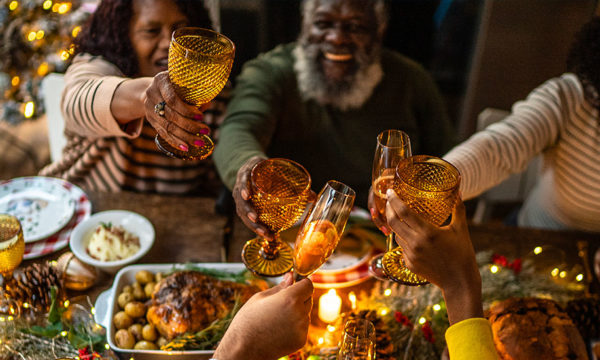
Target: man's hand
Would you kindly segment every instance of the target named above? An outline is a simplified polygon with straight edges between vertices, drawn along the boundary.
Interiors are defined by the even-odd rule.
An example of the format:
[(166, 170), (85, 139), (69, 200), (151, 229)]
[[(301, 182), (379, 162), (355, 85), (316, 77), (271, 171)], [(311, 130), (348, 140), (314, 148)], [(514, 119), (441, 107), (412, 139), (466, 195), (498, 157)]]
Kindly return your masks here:
[(274, 360), (298, 350), (306, 343), (312, 303), (313, 286), (311, 280), (305, 279), (292, 285), (292, 276), (289, 272), (279, 285), (254, 295), (238, 312), (220, 343), (213, 358), (220, 360), (240, 359), (253, 360)]
[(387, 190), (387, 196), (386, 215), (388, 224), (396, 234), (396, 238), (404, 250), (404, 259), (408, 268), (415, 273), (424, 277), (432, 283), (440, 287), (446, 300), (450, 324), (472, 317), (482, 317), (481, 292), (481, 279), (469, 233), (467, 224), (464, 204), (459, 199), (453, 211), (451, 223), (447, 226), (437, 227), (416, 214), (401, 200), (393, 190)]
[[(188, 151), (190, 146), (199, 147), (204, 146), (203, 136), (210, 134), (210, 128), (202, 122), (203, 116), (202, 111), (210, 105), (206, 103), (201, 109), (186, 103), (177, 96), (174, 89), (169, 80), (167, 70), (157, 74), (143, 96), (146, 118), (159, 135), (172, 146), (183, 151)], [(157, 104), (162, 104), (162, 110), (158, 111)]]
[(267, 229), (263, 224), (259, 223), (257, 213), (250, 201), (251, 192), (250, 181), (251, 172), (254, 166), (265, 158), (259, 156), (255, 156), (246, 161), (242, 167), (238, 171), (236, 181), (232, 193), (236, 206), (236, 211), (238, 215), (247, 227), (258, 235), (270, 239), (275, 235)]

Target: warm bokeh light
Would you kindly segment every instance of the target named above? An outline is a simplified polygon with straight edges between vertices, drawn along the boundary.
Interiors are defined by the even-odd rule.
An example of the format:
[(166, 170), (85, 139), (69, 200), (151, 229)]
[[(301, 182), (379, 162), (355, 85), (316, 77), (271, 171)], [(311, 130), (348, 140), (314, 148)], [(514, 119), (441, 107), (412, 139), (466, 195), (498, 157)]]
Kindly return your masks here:
[(355, 293), (351, 291), (348, 295), (349, 300), (351, 304), (351, 307), (353, 310), (356, 309), (356, 303), (357, 299)]
[(63, 3), (58, 7), (58, 11), (56, 11), (60, 14), (64, 14), (70, 10), (71, 8), (71, 3)]
[(437, 304), (433, 305), (433, 310), (436, 311), (436, 312), (441, 310), (441, 306), (440, 304)]
[(554, 277), (558, 276), (560, 270), (558, 268), (555, 268), (551, 271), (551, 275)]
[(44, 76), (48, 73), (49, 67), (47, 62), (42, 62), (44, 63), (40, 64), (37, 70), (38, 75), (40, 76)]
[(66, 50), (62, 50), (60, 54), (60, 58), (64, 61), (68, 60), (70, 56), (69, 52)]
[(54, 12), (58, 12), (58, 10), (60, 6), (60, 4), (56, 3), (54, 5), (53, 3), (52, 10)]
[(540, 246), (536, 247), (535, 247), (533, 251), (535, 255), (537, 255), (541, 253), (542, 251), (542, 247)]
[(77, 36), (81, 30), (81, 26), (75, 26), (72, 31), (72, 37), (77, 37)]
[(19, 76), (14, 76), (11, 80), (12, 87), (13, 86), (18, 86), (20, 82), (20, 80)]
[(494, 265), (493, 264), (490, 268), (490, 272), (494, 274), (498, 272), (499, 270), (498, 266)]
[(327, 325), (327, 330), (330, 332), (334, 332), (336, 329), (336, 327), (330, 324)]
[(27, 40), (31, 42), (35, 40), (36, 38), (36, 34), (38, 34), (34, 31), (32, 31), (28, 34), (27, 39)]
[(43, 6), (42, 4), (44, 10), (47, 10), (51, 8), (52, 6), (52, 1), (50, 0), (46, 0), (45, 2), (44, 0)]
[(561, 278), (565, 278), (567, 274), (566, 271), (562, 271), (559, 273), (559, 277)]
[(32, 101), (26, 102), (23, 114), (25, 118), (30, 118), (33, 116), (35, 108), (34, 107), (34, 102)]
[(584, 279), (584, 275), (580, 273), (580, 275), (579, 273), (576, 277), (576, 281), (580, 282), (581, 281)]
[(380, 310), (380, 315), (383, 316), (387, 315), (389, 311), (389, 309), (385, 308), (384, 308)]
[(426, 323), (426, 321), (425, 317), (420, 317), (418, 321), (418, 323), (422, 325)]
[(9, 10), (13, 11), (16, 10), (19, 4), (18, 5), (18, 1), (11, 1), (9, 5)]
[(39, 40), (43, 38), (45, 34), (43, 30), (38, 30), (36, 34), (36, 39), (38, 39)]
[(392, 290), (388, 288), (389, 289), (385, 289), (384, 292), (384, 296), (390, 296), (392, 292)]

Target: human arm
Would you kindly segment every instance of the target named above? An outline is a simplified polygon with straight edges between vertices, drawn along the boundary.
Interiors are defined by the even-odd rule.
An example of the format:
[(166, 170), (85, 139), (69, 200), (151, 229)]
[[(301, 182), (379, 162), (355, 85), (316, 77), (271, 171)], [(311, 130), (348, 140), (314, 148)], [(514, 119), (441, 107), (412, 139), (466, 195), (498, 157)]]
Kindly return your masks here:
[[(61, 105), (65, 121), (66, 132), (89, 138), (110, 137), (116, 136), (134, 138), (140, 134), (144, 116), (167, 141), (174, 144), (192, 144), (201, 138), (196, 133), (208, 133), (208, 127), (197, 120), (202, 118), (202, 112), (195, 107), (187, 104), (176, 96), (166, 73), (159, 73), (154, 77), (130, 78), (124, 77), (117, 67), (103, 59), (86, 54), (82, 54), (77, 56), (65, 75), (65, 85)], [(161, 101), (166, 101), (164, 118), (154, 112), (154, 105)]]
[(465, 199), (470, 199), (501, 182), (511, 174), (523, 171), (534, 157), (552, 146), (558, 141), (564, 122), (568, 121), (572, 107), (577, 101), (571, 98), (577, 91), (573, 75), (564, 75), (560, 78), (549, 80), (531, 92), (526, 100), (515, 103), (509, 116), (502, 120), (473, 135), (467, 140), (450, 151), (444, 158), (456, 166), (461, 174), (461, 191)]
[(307, 278), (292, 285), (292, 276), (289, 272), (279, 285), (255, 295), (242, 307), (233, 320), (215, 352), (214, 358), (220, 360), (240, 359), (255, 360), (274, 360), (291, 353), (302, 347), (306, 342), (309, 323), (309, 316), (312, 306), (312, 298), (313, 288), (312, 283)]
[(424, 277), (441, 289), (445, 300), (450, 326), (446, 334), (450, 358), (462, 360), (469, 359), (485, 360), (498, 358), (493, 342), (491, 327), (488, 321), (484, 319), (481, 298), (481, 279), (467, 225), (464, 205), (460, 199), (453, 211), (451, 223), (447, 226), (437, 227), (429, 223), (409, 209), (393, 190), (388, 190), (387, 195), (386, 216), (390, 227), (397, 234), (396, 238), (402, 246), (407, 267), (412, 271)]

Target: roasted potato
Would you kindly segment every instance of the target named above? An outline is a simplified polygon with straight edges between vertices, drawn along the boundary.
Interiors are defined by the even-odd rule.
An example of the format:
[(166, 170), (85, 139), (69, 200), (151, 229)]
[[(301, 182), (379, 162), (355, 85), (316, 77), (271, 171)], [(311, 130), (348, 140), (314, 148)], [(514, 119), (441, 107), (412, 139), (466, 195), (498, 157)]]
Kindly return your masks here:
[(134, 347), (135, 343), (135, 339), (133, 335), (127, 330), (123, 329), (121, 329), (116, 332), (115, 337), (115, 342), (118, 347), (125, 349), (131, 349)]
[(130, 292), (123, 292), (118, 296), (117, 300), (118, 304), (119, 305), (121, 309), (125, 309), (126, 304), (134, 300), (133, 294)]
[(135, 274), (135, 277), (136, 281), (143, 285), (153, 281), (155, 280), (154, 274), (151, 272), (147, 270), (141, 270)]
[(134, 337), (136, 342), (137, 341), (143, 340), (143, 325), (141, 324), (134, 324), (130, 326), (128, 330)]
[(126, 329), (130, 327), (133, 323), (133, 319), (123, 311), (119, 311), (119, 312), (115, 314), (113, 318), (113, 322), (114, 326), (118, 329)]
[(151, 342), (143, 340), (138, 342), (134, 345), (134, 349), (139, 350), (158, 350), (158, 349), (157, 345), (152, 342)]
[(146, 324), (143, 328), (142, 333), (143, 339), (149, 341), (153, 342), (157, 340), (158, 336), (158, 334), (156, 330), (154, 325), (150, 324)]
[(146, 313), (146, 306), (141, 302), (136, 301), (132, 301), (127, 303), (124, 310), (127, 315), (134, 319), (142, 317), (144, 317)]

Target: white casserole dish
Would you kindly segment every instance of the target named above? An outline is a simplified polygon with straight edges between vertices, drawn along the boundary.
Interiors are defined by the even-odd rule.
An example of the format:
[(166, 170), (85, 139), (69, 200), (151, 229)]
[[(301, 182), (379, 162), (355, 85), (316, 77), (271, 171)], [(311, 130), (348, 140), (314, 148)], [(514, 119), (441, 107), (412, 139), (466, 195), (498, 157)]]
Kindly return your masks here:
[[(107, 341), (111, 349), (121, 354), (121, 358), (134, 358), (135, 360), (174, 359), (186, 359), (205, 360), (210, 359), (215, 352), (211, 350), (164, 351), (160, 350), (143, 350), (123, 349), (118, 347), (114, 341), (114, 337), (117, 330), (112, 324), (112, 320), (115, 314), (120, 310), (117, 301), (118, 294), (121, 292), (124, 286), (132, 284), (135, 280), (135, 275), (138, 271), (147, 270), (154, 273), (171, 271), (174, 267), (183, 269), (184, 264), (139, 264), (129, 266), (122, 268), (116, 275), (112, 287), (99, 295), (95, 303), (95, 309), (94, 318), (96, 322), (106, 328), (107, 332)], [(195, 266), (234, 273), (238, 273), (245, 269), (244, 263), (199, 263)]]

